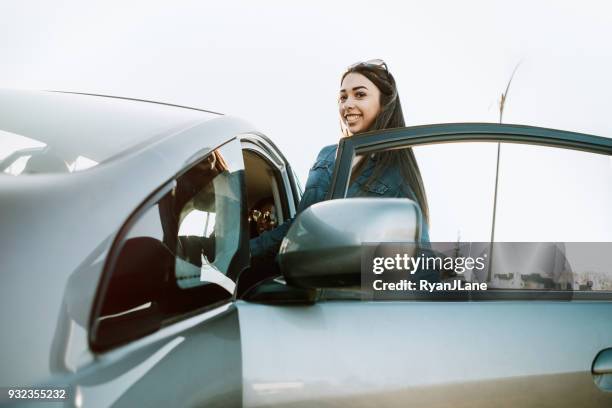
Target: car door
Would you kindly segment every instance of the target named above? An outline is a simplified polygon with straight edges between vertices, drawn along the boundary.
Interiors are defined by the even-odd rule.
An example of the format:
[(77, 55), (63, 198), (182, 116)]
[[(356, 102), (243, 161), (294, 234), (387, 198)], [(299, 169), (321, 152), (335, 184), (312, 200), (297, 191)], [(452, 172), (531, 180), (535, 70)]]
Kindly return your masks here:
[[(459, 300), (425, 296), (393, 301), (364, 301), (354, 290), (324, 290), (316, 305), (290, 308), (269, 307), (265, 318), (254, 305), (241, 306), (241, 316), (249, 319), (243, 330), (259, 338), (244, 342), (245, 357), (253, 347), (276, 362), (265, 366), (249, 357), (245, 364), (245, 400), (253, 405), (322, 406), (459, 406), (480, 407), (551, 406), (609, 406), (612, 402), (609, 358), (612, 345), (612, 262), (609, 257), (612, 239), (612, 187), (611, 140), (587, 135), (523, 126), (484, 124), (461, 124), (414, 127), (360, 135), (340, 141), (330, 199), (345, 198), (355, 155), (371, 155), (383, 150), (412, 148), (422, 175), (428, 202), (431, 246), (478, 243), (491, 247), (485, 273), (465, 273), (462, 280), (488, 284), (488, 291), (470, 292)], [(283, 333), (283, 341), (267, 348), (267, 333)]]
[[(179, 174), (152, 194), (150, 198), (137, 209), (121, 229), (107, 258), (103, 275), (97, 289), (95, 305), (90, 318), (89, 345), (94, 355), (93, 360), (57, 383), (72, 384), (75, 402), (79, 406), (242, 406), (242, 368), (240, 334), (237, 309), (234, 304), (237, 275), (248, 265), (248, 237), (246, 231), (246, 204), (244, 190), (244, 171), (240, 142), (234, 139), (194, 160)], [(71, 336), (71, 324), (66, 324), (62, 343), (69, 344)]]

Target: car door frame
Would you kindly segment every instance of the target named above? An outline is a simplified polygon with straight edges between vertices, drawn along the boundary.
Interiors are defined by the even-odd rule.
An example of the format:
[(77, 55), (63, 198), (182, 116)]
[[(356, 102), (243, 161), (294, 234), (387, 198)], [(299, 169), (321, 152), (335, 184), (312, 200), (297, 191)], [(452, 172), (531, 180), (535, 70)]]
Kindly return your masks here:
[(298, 205), (301, 198), (301, 190), (297, 187), (299, 185), (292, 168), (289, 162), (280, 150), (268, 137), (261, 133), (257, 132), (252, 132), (241, 135), (242, 150), (252, 150), (263, 155), (265, 159), (275, 166), (281, 176), (283, 183), (289, 208), (289, 217), (294, 217), (297, 211)]
[[(458, 142), (481, 142), (486, 141), (496, 143), (518, 143), (579, 150), (612, 156), (612, 139), (599, 136), (539, 127), (522, 125), (487, 123), (452, 123), (448, 124), (425, 125), (368, 132), (341, 139), (338, 149), (338, 154), (327, 199), (340, 199), (345, 198), (354, 155), (366, 153), (408, 145), (415, 146), (430, 144)], [(583, 291), (539, 290), (531, 289), (529, 290), (497, 290), (493, 293), (486, 291), (475, 291), (470, 293), (470, 300), (570, 300), (610, 300), (609, 292)]]
[(522, 125), (487, 123), (452, 123), (448, 124), (424, 125), (369, 132), (341, 139), (338, 149), (337, 158), (327, 199), (345, 198), (353, 155), (406, 145), (407, 140), (414, 146), (431, 143), (468, 141), (521, 142), (589, 151), (595, 153), (612, 154), (612, 139), (592, 135), (546, 128)]

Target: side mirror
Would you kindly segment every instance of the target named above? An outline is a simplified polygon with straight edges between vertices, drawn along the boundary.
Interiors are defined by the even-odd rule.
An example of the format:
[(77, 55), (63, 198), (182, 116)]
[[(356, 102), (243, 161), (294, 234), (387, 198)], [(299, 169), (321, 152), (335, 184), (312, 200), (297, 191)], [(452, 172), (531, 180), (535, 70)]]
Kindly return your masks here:
[(327, 201), (315, 204), (304, 211), (295, 219), (280, 247), (279, 260), (281, 271), (290, 285), (309, 288), (359, 285), (361, 281), (361, 243), (372, 242), (416, 242), (420, 241), (421, 221), (422, 217), (418, 206), (414, 201), (403, 198), (350, 198)]

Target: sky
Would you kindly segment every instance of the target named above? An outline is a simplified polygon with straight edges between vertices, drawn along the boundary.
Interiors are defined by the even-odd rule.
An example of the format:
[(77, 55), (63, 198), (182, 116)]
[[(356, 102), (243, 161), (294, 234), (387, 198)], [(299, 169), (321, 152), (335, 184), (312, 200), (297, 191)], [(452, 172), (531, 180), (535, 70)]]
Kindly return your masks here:
[(0, 0), (0, 87), (78, 91), (149, 99), (209, 109), (245, 118), (277, 143), (304, 184), (310, 166), (323, 146), (336, 143), (340, 135), (337, 101), (340, 77), (347, 65), (372, 58), (383, 58), (396, 78), (407, 125), (454, 122), (494, 122), (499, 120), (498, 101), (515, 66), (520, 62), (505, 105), (504, 122), (534, 125), (608, 136), (612, 135), (609, 98), (612, 93), (612, 5), (605, 1), (350, 1), (312, 1), (306, 4), (277, 1), (129, 1), (66, 1)]

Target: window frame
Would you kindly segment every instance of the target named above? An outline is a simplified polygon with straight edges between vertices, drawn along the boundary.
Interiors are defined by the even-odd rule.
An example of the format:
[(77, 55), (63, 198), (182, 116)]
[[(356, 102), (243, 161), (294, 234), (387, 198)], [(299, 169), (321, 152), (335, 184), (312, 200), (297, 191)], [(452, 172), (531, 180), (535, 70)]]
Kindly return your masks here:
[[(353, 158), (358, 154), (365, 154), (385, 149), (399, 147), (458, 142), (475, 142), (518, 143), (578, 150), (612, 156), (612, 138), (546, 128), (522, 125), (487, 123), (451, 123), (448, 124), (424, 125), (369, 132), (341, 139), (338, 148), (337, 158), (332, 177), (330, 189), (326, 199), (344, 199), (347, 193)], [(526, 289), (497, 289), (493, 291), (472, 291), (467, 298), (471, 300), (546, 300), (590, 300), (608, 301), (612, 300), (612, 291), (587, 291), (573, 290), (569, 291)], [(423, 299), (430, 300), (428, 296), (415, 294), (415, 300)], [(449, 300), (444, 296), (438, 300)]]
[(284, 189), (285, 197), (287, 198), (288, 210), (288, 216), (284, 217), (288, 219), (295, 216), (301, 197), (301, 191), (298, 187), (293, 170), (288, 161), (275, 144), (266, 136), (257, 132), (241, 135), (241, 142), (243, 150), (247, 149), (263, 155), (263, 158), (268, 161), (271, 166), (276, 168), (280, 174), (280, 176), (282, 183), (279, 183), (279, 189)]
[(435, 143), (452, 142), (486, 141), (493, 142), (514, 142), (573, 149), (596, 153), (612, 155), (612, 139), (591, 135), (552, 129), (521, 125), (515, 125), (488, 123), (459, 123), (455, 124), (425, 125), (369, 132), (341, 139), (338, 148), (337, 158), (327, 199), (345, 198), (348, 185), (352, 160), (355, 154), (362, 154), (395, 147), (406, 146), (407, 141), (412, 146)]
[[(283, 174), (283, 168), (275, 164), (270, 158), (266, 151), (260, 148), (259, 146), (248, 143), (243, 143), (242, 149), (243, 153), (246, 151), (255, 155), (262, 160), (274, 171), (272, 176), (276, 182), (277, 187), (281, 202), (281, 210), (283, 218), (283, 222), (285, 222), (291, 218), (295, 214), (292, 214), (292, 209), (290, 205), (292, 195), (288, 194), (287, 189), (287, 181)], [(245, 167), (245, 180), (246, 178), (246, 169)]]

